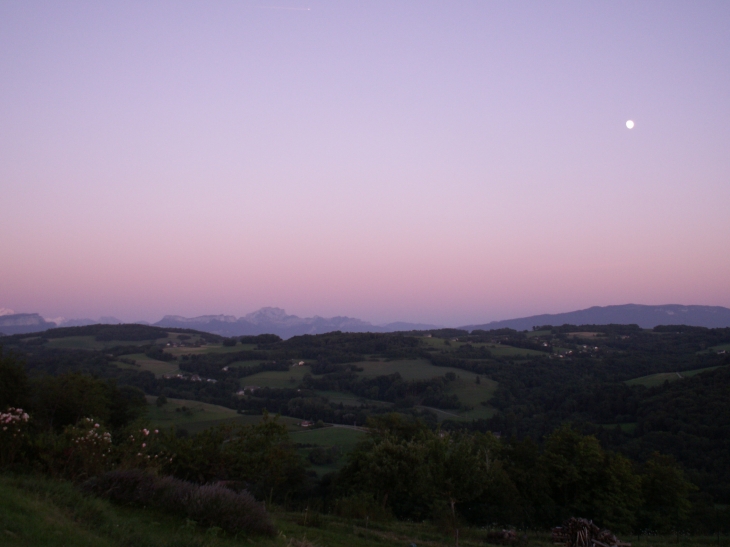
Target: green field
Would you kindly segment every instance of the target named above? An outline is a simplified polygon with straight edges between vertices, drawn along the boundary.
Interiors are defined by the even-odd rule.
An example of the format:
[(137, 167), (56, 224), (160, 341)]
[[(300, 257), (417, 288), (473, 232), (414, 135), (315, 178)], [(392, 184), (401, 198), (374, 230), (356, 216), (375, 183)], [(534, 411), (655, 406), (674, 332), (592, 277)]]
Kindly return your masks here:
[(430, 379), (438, 376), (442, 376), (448, 372), (454, 372), (458, 374), (464, 372), (459, 369), (444, 367), (439, 367), (432, 365), (429, 361), (422, 359), (413, 359), (409, 360), (379, 361), (363, 361), (355, 363), (358, 367), (365, 369), (359, 375), (370, 378), (382, 375), (389, 375), (398, 372), (404, 380), (419, 380)]
[(719, 368), (719, 366), (711, 367), (686, 371), (665, 373), (659, 373), (645, 376), (629, 380), (625, 382), (628, 385), (643, 385), (647, 387), (654, 387), (662, 384), (666, 381), (673, 381), (688, 377), (691, 377), (701, 373)]
[(475, 407), (471, 410), (457, 413), (464, 419), (470, 420), (477, 419), (487, 419), (493, 416), (496, 411), (490, 406), (483, 406), (481, 403), (491, 399), (498, 385), (496, 381), (488, 379), (483, 376), (480, 377), (480, 384), (476, 384), (475, 380), (477, 375), (473, 373), (461, 370), (457, 376), (457, 381), (450, 382), (446, 392), (456, 394), (462, 403)]
[(413, 360), (373, 362), (369, 361), (356, 363), (364, 369), (363, 376), (370, 377), (397, 372), (406, 380), (413, 380), (428, 379), (451, 372), (455, 373), (458, 379), (449, 383), (446, 392), (448, 394), (456, 394), (462, 403), (474, 406), (473, 410), (461, 413), (454, 410), (439, 411), (434, 408), (440, 420), (447, 419), (455, 419), (455, 414), (464, 419), (490, 418), (495, 412), (491, 407), (486, 407), (480, 404), (491, 399), (498, 384), (494, 381), (481, 376), (479, 385), (475, 382), (477, 374), (459, 369), (447, 367), (436, 367), (426, 360)]
[(370, 399), (358, 396), (349, 392), (329, 391), (319, 390), (315, 392), (318, 396), (326, 397), (331, 402), (335, 404), (341, 403), (345, 406), (358, 407), (364, 404), (372, 406), (381, 406), (383, 407), (392, 406), (392, 403)]
[(254, 350), (257, 346), (253, 344), (238, 344), (234, 346), (224, 346), (221, 344), (206, 344), (198, 347), (190, 346), (170, 347), (166, 347), (165, 351), (177, 356), (189, 354), (220, 353), (234, 353), (249, 350)]
[[(150, 427), (163, 429), (172, 428), (182, 428), (192, 433), (196, 433), (210, 427), (226, 423), (231, 423), (237, 425), (246, 425), (259, 423), (264, 417), (259, 415), (241, 415), (232, 409), (216, 405), (190, 400), (167, 398), (168, 403), (161, 407), (155, 405), (156, 397), (147, 395), (148, 404), (148, 416), (150, 423)], [(299, 420), (287, 417), (278, 417), (291, 430), (301, 430), (298, 426)], [(182, 412), (181, 408), (186, 406), (187, 412)]]
[(719, 352), (723, 351), (728, 352), (730, 352), (730, 344), (721, 344), (723, 345), (719, 345), (708, 348), (709, 349), (705, 351)]
[(178, 374), (180, 370), (176, 361), (161, 361), (149, 358), (144, 354), (135, 354), (125, 355), (124, 358), (133, 359), (136, 363), (138, 370), (152, 372), (157, 377), (168, 374)]
[(240, 380), (242, 386), (253, 385), (261, 387), (280, 388), (295, 388), (299, 386), (305, 374), (310, 373), (310, 367), (306, 366), (293, 366), (287, 371), (267, 371), (244, 377)]

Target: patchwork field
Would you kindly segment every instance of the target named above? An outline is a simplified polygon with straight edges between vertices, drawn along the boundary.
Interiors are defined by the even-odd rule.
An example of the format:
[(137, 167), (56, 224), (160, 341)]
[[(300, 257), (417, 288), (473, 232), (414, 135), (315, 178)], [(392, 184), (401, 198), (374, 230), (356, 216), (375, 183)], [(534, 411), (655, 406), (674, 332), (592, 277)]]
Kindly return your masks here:
[(398, 372), (404, 380), (422, 380), (442, 376), (448, 372), (453, 372), (457, 374), (465, 372), (459, 369), (444, 367), (438, 367), (423, 359), (413, 359), (411, 360), (381, 361), (362, 361), (354, 364), (365, 369), (359, 374), (365, 377), (373, 377), (391, 374)]
[(467, 420), (480, 419), (487, 419), (493, 416), (496, 411), (490, 406), (485, 406), (480, 403), (490, 400), (499, 384), (495, 381), (491, 380), (481, 376), (479, 385), (476, 382), (476, 374), (460, 370), (456, 381), (450, 383), (446, 393), (455, 393), (462, 403), (470, 405), (474, 407), (472, 410), (458, 413), (462, 418)]
[(643, 385), (647, 387), (654, 387), (662, 384), (666, 381), (670, 381), (670, 382), (682, 379), (682, 378), (691, 377), (706, 371), (714, 370), (721, 367), (708, 367), (706, 368), (698, 369), (686, 371), (666, 373), (659, 373), (645, 376), (626, 381), (626, 385)]
[[(438, 367), (425, 360), (415, 359), (413, 360), (383, 361), (362, 361), (354, 364), (364, 369), (359, 375), (370, 378), (397, 372), (406, 380), (426, 380), (452, 372), (458, 377), (455, 381), (449, 383), (447, 393), (457, 395), (462, 403), (474, 406), (472, 410), (463, 413), (453, 410), (443, 411), (433, 408), (440, 420), (449, 419), (467, 419), (490, 418), (494, 413), (494, 409), (480, 405), (491, 398), (498, 383), (480, 376), (480, 385), (476, 383), (476, 374), (459, 369), (446, 367)], [(242, 386), (252, 385), (275, 388), (292, 388), (298, 386), (305, 374), (312, 373), (309, 366), (291, 367), (289, 372), (267, 371), (240, 379)], [(362, 398), (350, 393), (330, 391), (318, 391), (317, 394), (327, 398), (333, 403), (356, 407), (364, 403), (371, 405), (391, 406), (391, 403)]]
[(723, 351), (727, 353), (730, 352), (730, 344), (723, 344), (721, 345), (714, 346), (710, 348), (709, 347), (707, 351), (717, 352), (721, 352)]
[(157, 377), (167, 374), (176, 374), (180, 372), (180, 370), (176, 361), (161, 361), (149, 358), (144, 354), (132, 354), (124, 356), (125, 358), (132, 359), (136, 362), (136, 366), (139, 370), (152, 372)]
[(257, 346), (253, 344), (238, 344), (234, 346), (224, 346), (221, 344), (206, 344), (199, 347), (190, 346), (170, 347), (166, 347), (164, 351), (176, 356), (191, 354), (214, 353), (232, 353), (249, 350), (254, 350)]
[(310, 373), (310, 367), (306, 366), (293, 366), (287, 371), (267, 371), (248, 376), (241, 378), (241, 386), (254, 385), (262, 387), (279, 388), (296, 388), (301, 382), (305, 374)]
[(337, 404), (341, 403), (345, 406), (358, 407), (363, 404), (387, 407), (392, 405), (392, 403), (357, 396), (357, 395), (347, 392), (317, 390), (316, 394), (326, 398), (333, 403)]

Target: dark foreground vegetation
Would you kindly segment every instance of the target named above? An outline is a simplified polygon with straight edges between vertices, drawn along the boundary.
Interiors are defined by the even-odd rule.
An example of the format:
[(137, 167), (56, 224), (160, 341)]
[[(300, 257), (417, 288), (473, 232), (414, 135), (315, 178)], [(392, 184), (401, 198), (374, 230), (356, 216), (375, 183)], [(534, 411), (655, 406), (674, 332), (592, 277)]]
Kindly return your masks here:
[[(730, 344), (730, 330), (682, 327), (584, 326), (538, 327), (531, 332), (447, 330), (396, 334), (333, 334), (282, 339), (269, 335), (232, 340), (193, 331), (121, 325), (61, 329), (0, 339), (0, 408), (3, 412), (0, 451), (6, 494), (67, 487), (92, 504), (107, 500), (131, 514), (142, 511), (163, 519), (175, 518), (220, 535), (216, 542), (243, 535), (286, 546), (282, 530), (296, 526), (334, 545), (349, 544), (325, 533), (347, 522), (342, 538), (383, 531), (380, 541), (409, 522), (428, 522), (434, 533), (448, 539), (460, 531), (463, 545), (484, 542), (488, 528), (506, 526), (529, 532), (534, 543), (542, 541), (534, 531), (546, 531), (572, 516), (589, 518), (602, 527), (636, 539), (651, 534), (715, 535), (715, 544), (730, 532), (730, 361), (724, 348)], [(163, 406), (169, 397), (223, 405), (246, 415), (264, 414), (256, 425), (222, 424), (191, 434), (182, 429), (156, 430), (148, 427), (148, 396)], [(362, 440), (344, 459), (335, 448), (310, 451), (309, 462), (341, 462), (334, 473), (316, 474), (291, 441), (287, 426), (267, 412), (319, 422), (367, 428)], [(468, 395), (462, 373), (477, 382), (497, 382), (490, 396), (476, 405), (461, 398)], [(176, 374), (153, 373), (144, 366), (173, 367)], [(418, 366), (437, 367), (433, 376), (412, 373)], [(369, 372), (374, 365), (385, 374)]]

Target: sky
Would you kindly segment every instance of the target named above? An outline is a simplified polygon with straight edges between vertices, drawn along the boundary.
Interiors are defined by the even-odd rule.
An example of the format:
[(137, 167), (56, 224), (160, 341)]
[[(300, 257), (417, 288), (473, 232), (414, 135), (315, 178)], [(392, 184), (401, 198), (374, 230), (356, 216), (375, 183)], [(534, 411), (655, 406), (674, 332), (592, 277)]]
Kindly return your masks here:
[(299, 316), (351, 316), (378, 323), (400, 320), (458, 325), (619, 303), (730, 305), (730, 3), (725, 1), (573, 2), (268, 0), (217, 2), (37, 2), (0, 2), (0, 307), (52, 317), (100, 317), (155, 321), (164, 315), (245, 314), (264, 306), (277, 306)]

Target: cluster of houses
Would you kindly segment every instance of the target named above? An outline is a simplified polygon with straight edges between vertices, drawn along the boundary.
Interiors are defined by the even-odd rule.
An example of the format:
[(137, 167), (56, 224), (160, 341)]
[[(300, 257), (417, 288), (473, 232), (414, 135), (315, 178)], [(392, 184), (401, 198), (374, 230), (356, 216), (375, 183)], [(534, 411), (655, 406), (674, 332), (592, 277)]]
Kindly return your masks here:
[(236, 395), (241, 396), (247, 395), (248, 394), (252, 394), (259, 389), (260, 389), (260, 386), (254, 385), (247, 385), (249, 386), (245, 386), (240, 390), (236, 392)]
[(179, 373), (172, 375), (163, 375), (162, 377), (165, 379), (178, 379), (195, 382), (203, 382), (216, 383), (217, 381), (216, 379), (208, 378), (203, 378), (196, 374), (190, 375), (186, 375)]

